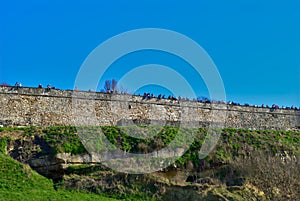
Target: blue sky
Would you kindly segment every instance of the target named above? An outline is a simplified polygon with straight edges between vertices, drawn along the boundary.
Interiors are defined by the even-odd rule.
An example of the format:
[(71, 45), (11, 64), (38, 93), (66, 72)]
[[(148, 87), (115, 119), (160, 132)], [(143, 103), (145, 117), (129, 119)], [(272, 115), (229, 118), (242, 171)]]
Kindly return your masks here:
[[(6, 82), (13, 85), (17, 80), (26, 86), (37, 86), (40, 82), (44, 85), (51, 84), (62, 89), (69, 89), (74, 88), (74, 82), (77, 74), (83, 62), (93, 49), (103, 42), (111, 37), (126, 31), (143, 28), (159, 28), (172, 30), (188, 36), (204, 48), (213, 60), (217, 67), (224, 83), (227, 99), (242, 103), (291, 105), (300, 106), (300, 2), (296, 0), (281, 1), (235, 0), (230, 1), (216, 0), (183, 1), (159, 0), (79, 1), (37, 0), (19, 1), (0, 1), (0, 82)], [(112, 78), (121, 79), (126, 72), (139, 65), (154, 63), (166, 65), (173, 68), (186, 78), (195, 90), (197, 96), (208, 96), (207, 88), (199, 76), (195, 75), (192, 70), (186, 70), (188, 65), (173, 55), (152, 51), (131, 53), (116, 61), (101, 79), (100, 86), (105, 79)], [(145, 86), (141, 91), (152, 89), (154, 93), (159, 93), (162, 87)], [(181, 86), (171, 86), (177, 88)]]

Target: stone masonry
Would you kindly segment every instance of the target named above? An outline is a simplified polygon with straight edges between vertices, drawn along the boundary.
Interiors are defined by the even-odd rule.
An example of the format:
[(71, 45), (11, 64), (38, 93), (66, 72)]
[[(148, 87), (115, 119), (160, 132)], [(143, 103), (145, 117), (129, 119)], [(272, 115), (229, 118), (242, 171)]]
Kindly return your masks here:
[(202, 126), (236, 128), (261, 129), (267, 129), (288, 130), (300, 128), (300, 110), (277, 109), (240, 106), (224, 104), (206, 103), (191, 101), (172, 101), (165, 99), (157, 101), (157, 99), (143, 100), (141, 96), (89, 92), (51, 89), (52, 90), (33, 88), (19, 88), (0, 86), (0, 124), (4, 126), (49, 126), (78, 125), (129, 125), (133, 124), (144, 125), (169, 125)]

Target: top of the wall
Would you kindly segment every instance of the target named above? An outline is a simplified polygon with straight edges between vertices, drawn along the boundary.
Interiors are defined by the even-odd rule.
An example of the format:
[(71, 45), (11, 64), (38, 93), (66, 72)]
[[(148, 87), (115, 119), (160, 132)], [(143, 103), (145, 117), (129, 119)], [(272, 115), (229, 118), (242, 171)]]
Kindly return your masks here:
[(135, 95), (123, 94), (112, 94), (99, 92), (83, 91), (64, 90), (54, 89), (38, 88), (22, 87), (18, 88), (9, 86), (0, 86), (0, 94), (11, 95), (20, 95), (33, 96), (46, 97), (63, 98), (86, 99), (96, 100), (111, 101), (123, 101), (131, 103), (132, 102), (137, 102), (145, 104), (166, 105), (181, 107), (192, 107), (203, 108), (220, 110), (237, 111), (241, 112), (262, 113), (267, 113), (287, 115), (293, 115), (300, 116), (300, 110), (290, 109), (280, 109), (256, 107), (252, 106), (236, 105), (220, 103), (207, 103), (196, 101), (185, 101), (187, 100), (174, 101), (167, 99), (162, 99), (158, 100), (154, 98), (147, 100), (143, 100), (143, 97)]

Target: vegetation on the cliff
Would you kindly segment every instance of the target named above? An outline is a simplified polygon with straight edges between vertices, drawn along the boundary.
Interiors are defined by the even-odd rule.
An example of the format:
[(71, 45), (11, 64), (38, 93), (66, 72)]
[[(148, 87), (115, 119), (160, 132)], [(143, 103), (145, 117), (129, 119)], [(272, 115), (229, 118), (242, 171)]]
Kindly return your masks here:
[(114, 199), (95, 194), (84, 192), (69, 191), (61, 189), (54, 189), (54, 185), (52, 181), (40, 175), (34, 171), (27, 165), (22, 164), (1, 153), (0, 154), (0, 201), (33, 201), (54, 200), (60, 201), (64, 200), (68, 201), (89, 200), (112, 201), (116, 199)]
[[(86, 136), (91, 135), (96, 133), (103, 132), (105, 136), (98, 136), (105, 137), (116, 147), (101, 147), (103, 138), (97, 141), (99, 150), (112, 149), (119, 148), (125, 151), (136, 153), (149, 153), (155, 150), (158, 150), (168, 145), (175, 137), (179, 131), (179, 127), (172, 127), (168, 126), (164, 127), (148, 127), (146, 133), (138, 133), (146, 139), (132, 137), (129, 133), (136, 128), (130, 127), (124, 127), (122, 128), (114, 126), (90, 127), (71, 127), (67, 126), (63, 127), (48, 127), (41, 129), (34, 127), (15, 128), (18, 129), (24, 130), (23, 136), (33, 136), (36, 134), (40, 134), (53, 149), (54, 153), (70, 153), (74, 155), (87, 152), (82, 144), (77, 131), (79, 129), (84, 130)], [(296, 153), (300, 156), (300, 149), (299, 145), (300, 141), (300, 136), (299, 132), (293, 131), (263, 130), (256, 130), (238, 129), (226, 128), (221, 130), (220, 140), (216, 152), (217, 157), (226, 160), (238, 155), (248, 155), (245, 152), (247, 149), (265, 151), (272, 153), (278, 153), (282, 151), (286, 151)], [(190, 152), (194, 152), (200, 150), (202, 144), (208, 131), (208, 128), (185, 128), (180, 130), (181, 134), (181, 138), (177, 138), (179, 144), (184, 144), (185, 139), (184, 137), (186, 133), (193, 133), (195, 136), (194, 141), (190, 147)], [(146, 138), (146, 134), (151, 137)], [(226, 153), (231, 155), (226, 155)], [(190, 158), (189, 156), (185, 158)]]
[[(193, 133), (194, 139), (186, 153), (172, 166), (165, 168), (162, 172), (151, 175), (137, 176), (116, 173), (112, 170), (93, 164), (83, 164), (79, 166), (70, 166), (64, 170), (65, 174), (59, 186), (68, 189), (82, 190), (95, 193), (104, 193), (117, 198), (126, 198), (141, 199), (152, 198), (163, 199), (159, 196), (171, 196), (170, 191), (174, 190), (178, 191), (183, 190), (190, 193), (195, 193), (203, 199), (208, 199), (210, 195), (216, 199), (222, 197), (231, 200), (287, 200), (295, 200), (300, 199), (298, 193), (300, 186), (299, 182), (300, 168), (300, 133), (295, 131), (259, 130), (235, 129), (228, 128), (219, 130), (214, 128), (212, 132), (221, 132), (219, 142), (210, 155), (203, 159), (199, 159), (199, 151), (208, 132), (208, 128), (185, 128), (181, 130), (183, 135), (178, 136), (179, 127), (147, 127), (147, 134), (143, 128), (134, 133), (134, 127), (116, 127), (112, 126), (92, 127), (82, 127), (78, 128), (66, 126), (67, 127), (48, 127), (42, 128), (34, 127), (12, 128), (0, 128), (0, 152), (15, 155), (22, 155), (22, 159), (47, 155), (54, 155), (58, 153), (69, 153), (73, 155), (88, 153), (82, 143), (82, 136), (94, 136), (99, 137), (92, 145), (98, 150), (104, 151), (119, 148), (127, 152), (138, 153), (149, 153), (167, 146), (175, 139), (175, 144), (185, 143), (184, 135)], [(104, 137), (111, 142), (111, 146), (103, 147)], [(165, 177), (164, 181), (157, 180), (157, 175)], [(176, 173), (170, 178), (168, 174), (174, 171)], [(105, 136), (96, 135), (101, 130)], [(16, 150), (14, 143), (22, 147)], [(178, 180), (183, 187), (177, 187)], [(184, 177), (179, 177), (182, 171)], [(80, 130), (81, 138), (77, 135)], [(198, 190), (192, 192), (193, 187)], [(178, 197), (185, 195), (183, 192)], [(140, 136), (139, 139), (133, 136)], [(200, 196), (202, 192), (204, 197)], [(10, 150), (6, 149), (11, 146)]]

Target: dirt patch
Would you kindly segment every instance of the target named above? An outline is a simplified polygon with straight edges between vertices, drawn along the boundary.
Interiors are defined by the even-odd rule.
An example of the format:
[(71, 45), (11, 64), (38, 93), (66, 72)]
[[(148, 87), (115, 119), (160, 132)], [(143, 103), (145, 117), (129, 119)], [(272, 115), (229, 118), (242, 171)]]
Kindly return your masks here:
[(16, 140), (22, 138), (22, 136), (24, 132), (23, 130), (3, 130), (5, 131), (1, 131), (0, 134), (0, 138), (2, 137), (6, 137), (12, 139), (12, 140)]

